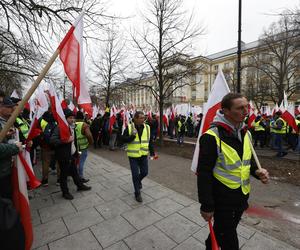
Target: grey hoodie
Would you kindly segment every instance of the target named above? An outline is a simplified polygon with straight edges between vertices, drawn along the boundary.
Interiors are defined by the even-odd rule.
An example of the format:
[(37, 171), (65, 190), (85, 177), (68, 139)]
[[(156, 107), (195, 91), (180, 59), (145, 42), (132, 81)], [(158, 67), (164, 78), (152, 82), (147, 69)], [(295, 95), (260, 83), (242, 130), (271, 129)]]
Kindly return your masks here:
[(218, 123), (219, 124), (221, 123), (225, 124), (231, 128), (233, 132), (233, 136), (237, 138), (242, 142), (241, 133), (241, 131), (244, 127), (243, 123), (239, 124), (239, 125), (240, 126), (236, 127), (226, 119), (224, 115), (221, 110), (218, 110), (210, 127), (216, 127)]

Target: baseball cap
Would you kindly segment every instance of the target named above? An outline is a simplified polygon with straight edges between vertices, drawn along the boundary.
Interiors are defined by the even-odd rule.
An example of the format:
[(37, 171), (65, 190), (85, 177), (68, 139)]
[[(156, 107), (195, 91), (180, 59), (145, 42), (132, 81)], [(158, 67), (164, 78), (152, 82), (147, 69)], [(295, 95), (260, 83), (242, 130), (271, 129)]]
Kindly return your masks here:
[(4, 97), (2, 102), (0, 104), (1, 106), (8, 107), (13, 107), (17, 105), (17, 103), (14, 103), (11, 99), (10, 97)]

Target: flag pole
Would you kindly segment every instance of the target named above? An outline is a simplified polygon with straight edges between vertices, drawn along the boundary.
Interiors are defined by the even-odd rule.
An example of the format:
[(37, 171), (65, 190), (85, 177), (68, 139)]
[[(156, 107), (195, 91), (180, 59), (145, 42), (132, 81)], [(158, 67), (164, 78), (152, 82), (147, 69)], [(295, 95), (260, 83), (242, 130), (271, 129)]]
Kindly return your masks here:
[(0, 133), (0, 142), (2, 142), (10, 128), (12, 127), (17, 117), (22, 111), (25, 105), (29, 100), (32, 95), (41, 82), (56, 59), (60, 52), (60, 51), (59, 47), (53, 54), (39, 75), (25, 95), (20, 102), (12, 114), (3, 128)]
[(259, 170), (263, 169), (262, 168), (258, 158), (255, 150), (253, 146), (252, 142), (250, 142), (250, 145), (253, 157), (254, 157), (256, 163)]

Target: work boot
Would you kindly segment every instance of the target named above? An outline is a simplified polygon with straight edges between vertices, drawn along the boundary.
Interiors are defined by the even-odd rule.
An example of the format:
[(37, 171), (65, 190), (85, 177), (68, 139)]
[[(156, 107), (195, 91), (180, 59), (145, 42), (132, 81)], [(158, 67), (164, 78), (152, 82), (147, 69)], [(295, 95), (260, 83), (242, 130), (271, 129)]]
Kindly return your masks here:
[(86, 183), (90, 181), (88, 180), (90, 179), (80, 178), (80, 180), (82, 183)]
[(141, 195), (142, 194), (136, 194), (135, 197), (136, 201), (141, 203), (142, 202), (143, 202)]
[(63, 197), (68, 200), (73, 200), (74, 197), (69, 193), (63, 193)]
[(91, 187), (89, 186), (87, 186), (83, 184), (82, 185), (77, 187), (77, 191), (87, 191), (91, 190)]

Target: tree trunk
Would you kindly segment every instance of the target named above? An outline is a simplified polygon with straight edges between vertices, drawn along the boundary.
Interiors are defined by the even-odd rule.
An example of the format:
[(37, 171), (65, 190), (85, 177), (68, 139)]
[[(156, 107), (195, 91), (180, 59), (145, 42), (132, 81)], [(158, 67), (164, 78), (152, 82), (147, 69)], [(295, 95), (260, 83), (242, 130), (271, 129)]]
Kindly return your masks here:
[(163, 101), (160, 101), (159, 104), (159, 115), (160, 113), (159, 120), (159, 129), (160, 127), (159, 134), (159, 145), (162, 146), (163, 146)]

